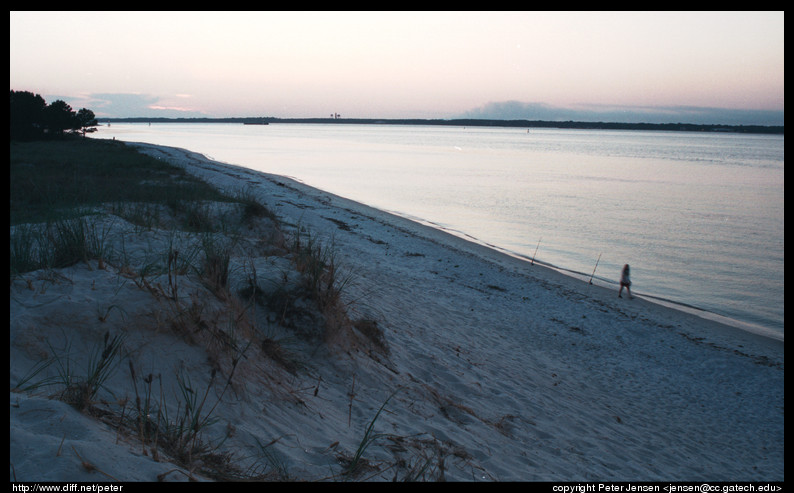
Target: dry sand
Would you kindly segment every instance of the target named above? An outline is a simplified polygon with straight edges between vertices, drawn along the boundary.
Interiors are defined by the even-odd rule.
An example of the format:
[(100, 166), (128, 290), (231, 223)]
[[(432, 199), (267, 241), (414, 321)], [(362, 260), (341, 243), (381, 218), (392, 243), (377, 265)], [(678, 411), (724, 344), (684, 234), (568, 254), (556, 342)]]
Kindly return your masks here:
[[(189, 376), (191, 386), (203, 395), (214, 367), (218, 373), (203, 412), (216, 419), (199, 436), (241, 474), (279, 480), (641, 481), (784, 481), (784, 343), (639, 299), (618, 299), (616, 291), (592, 285), (396, 216), (378, 211), (291, 180), (212, 161), (188, 151), (141, 144), (145, 151), (172, 161), (221, 188), (235, 191), (247, 186), (279, 217), (288, 237), (298, 224), (333, 247), (342, 270), (350, 277), (342, 292), (350, 319), (377, 326), (385, 338), (386, 352), (362, 335), (364, 325), (329, 342), (313, 336), (299, 337), (279, 318), (260, 309), (247, 329), (234, 333), (236, 348), (254, 340), (233, 372), (232, 385), (220, 396), (233, 367), (230, 354), (201, 338), (201, 329), (179, 330), (175, 321), (186, 316), (233, 331), (235, 312), (191, 275), (179, 276), (179, 301), (168, 300), (166, 278), (150, 278), (148, 288), (117, 263), (91, 261), (61, 270), (31, 272), (13, 281), (10, 290), (10, 461), (11, 481), (177, 481), (210, 479), (205, 458), (180, 465), (162, 449), (142, 444), (137, 434), (118, 425), (123, 415), (132, 416), (135, 396), (128, 363), (137, 369), (139, 393), (143, 387), (142, 375), (154, 374), (153, 392), (177, 415), (180, 401), (176, 375)], [(122, 358), (88, 413), (52, 397), (55, 387), (40, 387), (24, 392), (13, 389), (38, 361), (56, 356), (79, 374), (106, 333), (124, 335)], [(271, 232), (264, 226), (247, 231), (246, 253), (232, 259), (231, 284), (242, 287), (255, 268), (259, 286), (289, 286), (294, 276), (288, 260), (277, 251), (263, 252), (256, 242)], [(137, 229), (119, 218), (108, 217), (108, 230), (139, 267), (167, 249), (169, 242), (190, 241), (187, 235)], [(367, 435), (372, 439), (354, 473), (343, 473)], [(266, 354), (263, 337), (278, 340), (285, 359)], [(293, 326), (312, 322), (307, 311)], [(56, 363), (46, 370), (57, 376)]]

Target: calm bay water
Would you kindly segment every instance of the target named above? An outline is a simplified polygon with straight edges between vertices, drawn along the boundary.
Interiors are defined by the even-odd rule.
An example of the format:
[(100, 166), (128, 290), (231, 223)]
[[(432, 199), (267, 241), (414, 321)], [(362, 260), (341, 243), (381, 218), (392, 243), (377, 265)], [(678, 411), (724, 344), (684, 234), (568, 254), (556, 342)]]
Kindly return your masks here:
[(383, 125), (305, 125), (169, 124), (116, 124), (100, 127), (96, 137), (180, 147), (196, 151), (216, 160), (297, 179), (308, 185), (460, 234), (505, 251), (564, 269), (572, 275), (589, 279), (598, 260), (594, 283), (615, 287), (623, 264), (631, 264), (634, 293), (692, 306), (750, 325), (752, 329), (782, 337), (784, 329), (784, 136), (707, 133), (575, 130)]

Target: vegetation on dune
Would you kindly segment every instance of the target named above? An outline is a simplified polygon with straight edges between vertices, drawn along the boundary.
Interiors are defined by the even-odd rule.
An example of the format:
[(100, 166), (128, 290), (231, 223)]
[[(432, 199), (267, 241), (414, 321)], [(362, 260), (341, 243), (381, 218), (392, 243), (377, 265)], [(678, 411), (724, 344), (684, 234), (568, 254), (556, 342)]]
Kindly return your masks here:
[(227, 197), (208, 184), (193, 177), (184, 170), (138, 152), (120, 142), (90, 139), (65, 138), (30, 142), (10, 142), (10, 224), (45, 221), (71, 211), (76, 211), (107, 203), (151, 203), (168, 205), (175, 208), (184, 203), (207, 201), (233, 201), (234, 197)]
[[(70, 342), (64, 350), (51, 347), (50, 356), (34, 365), (12, 391), (38, 393), (63, 400), (78, 410), (112, 425), (119, 433), (139, 440), (143, 452), (166, 457), (185, 470), (219, 480), (252, 479), (291, 479), (285, 468), (273, 460), (272, 443), (262, 447), (262, 457), (241, 468), (233, 452), (221, 448), (223, 441), (209, 441), (203, 433), (215, 421), (228, 389), (235, 388), (239, 366), (266, 359), (272, 367), (296, 376), (307, 372), (321, 344), (365, 347), (370, 354), (389, 354), (382, 334), (374, 321), (350, 320), (342, 293), (352, 277), (344, 272), (334, 244), (300, 226), (286, 232), (276, 215), (249, 190), (226, 194), (175, 166), (143, 154), (120, 142), (84, 138), (66, 133), (55, 138), (10, 142), (10, 280), (29, 286), (40, 275), (81, 263), (116, 272), (152, 298), (162, 311), (156, 331), (165, 330), (207, 353), (212, 375), (204, 384), (194, 381), (199, 377), (182, 372), (176, 375), (177, 388), (165, 391), (161, 374), (140, 375), (123, 333), (106, 339), (88, 355), (75, 355)], [(131, 265), (124, 242), (141, 232), (172, 240), (151, 244), (144, 263)], [(274, 255), (282, 257), (283, 281), (265, 283), (256, 270), (257, 263)], [(109, 326), (109, 316), (125, 319), (133, 308), (117, 302), (98, 310), (96, 325)], [(109, 381), (125, 358), (131, 370), (127, 389), (107, 388)], [(291, 335), (288, 350), (273, 333), (274, 326)], [(243, 269), (248, 288), (241, 289), (230, 280)], [(364, 463), (362, 446), (351, 464)], [(363, 444), (371, 444), (371, 423)], [(353, 468), (349, 467), (338, 474), (349, 476)], [(124, 223), (124, 231), (116, 230), (116, 223)]]

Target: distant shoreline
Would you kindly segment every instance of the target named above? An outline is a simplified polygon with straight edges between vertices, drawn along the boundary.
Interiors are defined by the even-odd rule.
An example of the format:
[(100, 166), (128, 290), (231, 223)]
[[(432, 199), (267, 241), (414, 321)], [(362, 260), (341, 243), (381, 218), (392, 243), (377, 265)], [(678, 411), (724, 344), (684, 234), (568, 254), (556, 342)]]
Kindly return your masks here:
[(423, 125), (532, 128), (584, 129), (597, 130), (633, 130), (699, 132), (725, 132), (784, 135), (784, 126), (742, 125), (671, 123), (636, 123), (518, 120), (464, 119), (371, 119), (349, 118), (287, 118), (261, 117), (199, 118), (128, 117), (130, 118), (99, 118), (98, 123), (191, 123), (284, 124), (371, 124), (394, 125)]

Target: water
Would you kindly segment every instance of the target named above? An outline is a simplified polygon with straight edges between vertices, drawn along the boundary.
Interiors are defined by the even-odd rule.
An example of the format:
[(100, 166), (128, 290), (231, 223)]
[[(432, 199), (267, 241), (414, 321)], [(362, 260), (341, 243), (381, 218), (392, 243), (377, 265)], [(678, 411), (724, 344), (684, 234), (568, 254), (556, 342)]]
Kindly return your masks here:
[(514, 254), (559, 267), (576, 276), (589, 279), (600, 255), (593, 283), (614, 286), (624, 263), (631, 264), (634, 293), (690, 306), (749, 325), (750, 329), (784, 337), (784, 136), (706, 133), (535, 129), (429, 126), (272, 124), (264, 127), (238, 124), (167, 124), (116, 124), (98, 129), (97, 137), (181, 147), (204, 154), (213, 159), (285, 176), (380, 209), (403, 215), (476, 240)]

